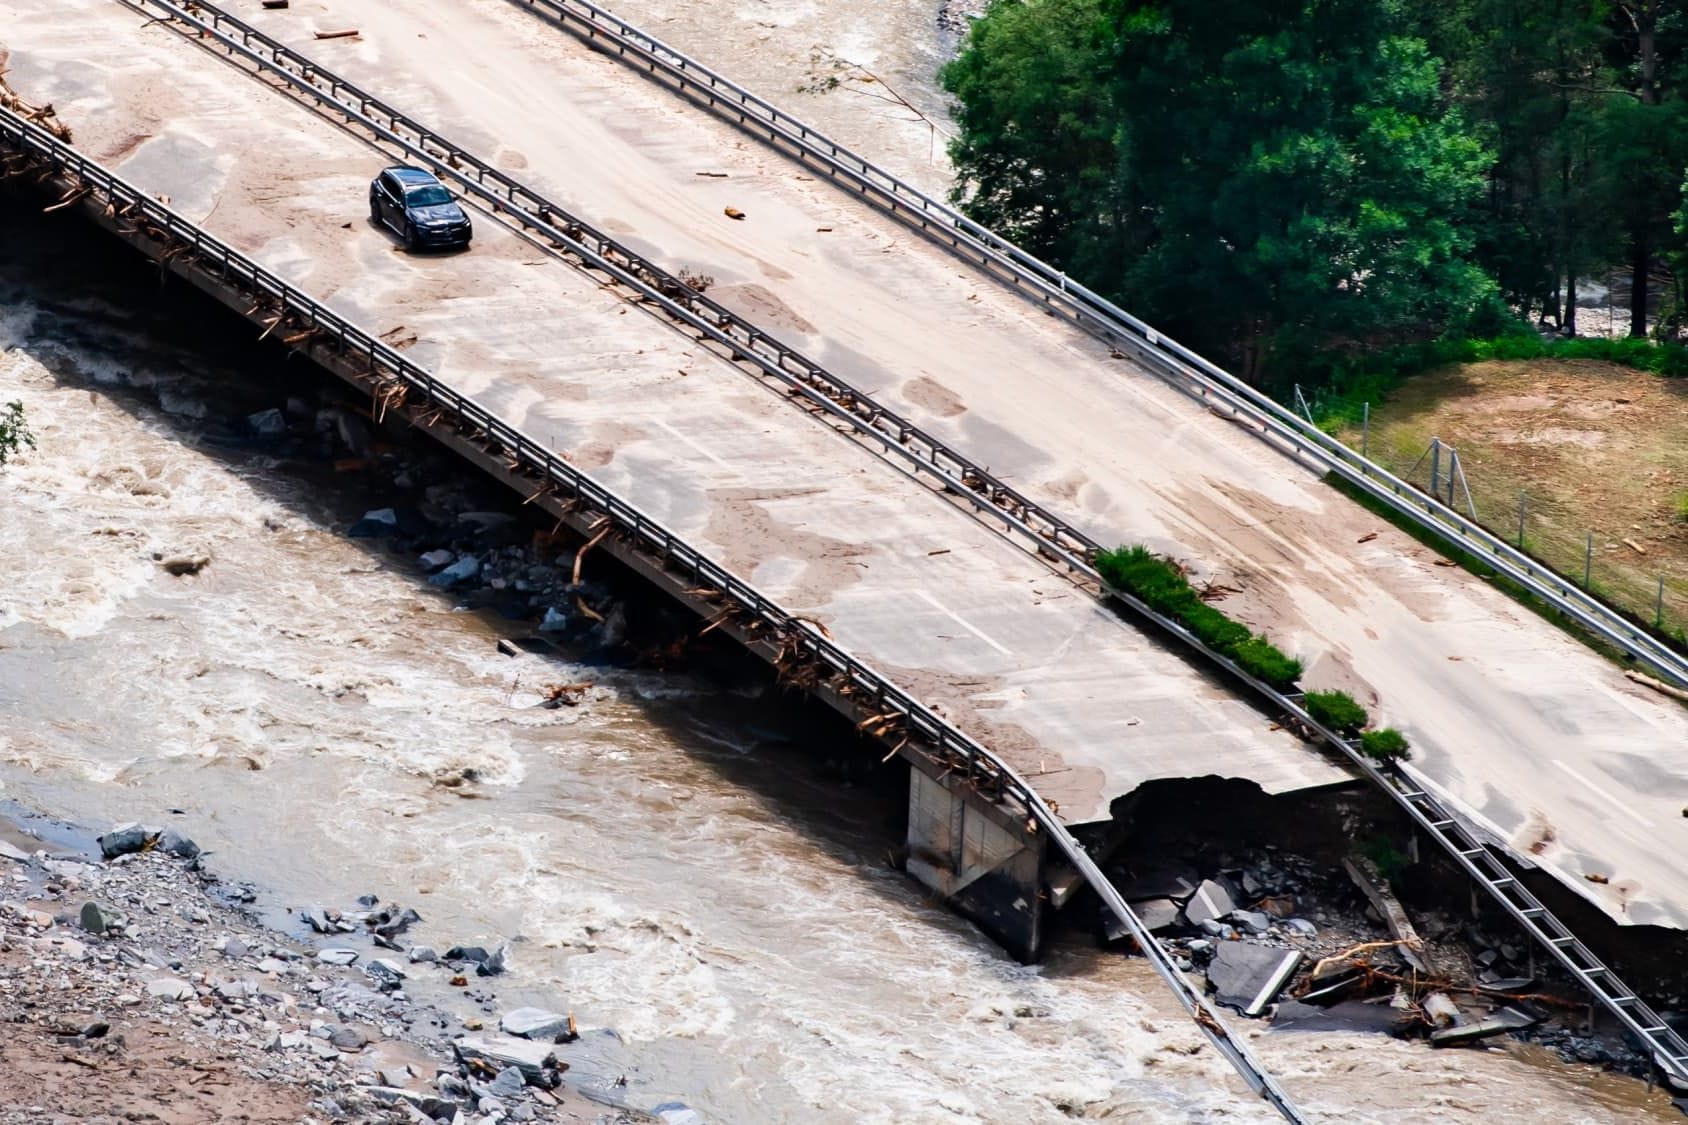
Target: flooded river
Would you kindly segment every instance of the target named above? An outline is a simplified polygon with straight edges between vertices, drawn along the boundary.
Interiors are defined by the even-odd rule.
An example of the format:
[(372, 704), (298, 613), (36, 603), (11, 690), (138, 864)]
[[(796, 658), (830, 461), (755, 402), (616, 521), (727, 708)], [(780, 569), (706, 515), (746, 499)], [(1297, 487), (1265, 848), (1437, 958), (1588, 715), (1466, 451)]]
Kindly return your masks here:
[[(357, 483), (220, 440), (224, 415), (290, 394), (288, 368), (229, 345), (196, 346), (202, 303), (183, 321), (151, 270), (107, 253), (100, 241), (15, 215), (0, 221), (0, 401), (22, 399), (40, 447), (0, 473), (0, 795), (90, 824), (169, 815), (211, 850), (219, 873), (256, 884), (270, 906), (347, 902), (366, 891), (420, 906), (432, 941), (512, 937), (516, 969), (502, 996), (566, 1005), (625, 1040), (602, 1063), (626, 1071), (635, 1104), (682, 1098), (714, 1121), (1038, 1121), (1109, 1116), (1136, 1121), (1267, 1120), (1140, 963), (1072, 946), (1037, 968), (1016, 965), (884, 862), (900, 835), (897, 788), (847, 785), (825, 764), (843, 740), (775, 699), (752, 698), (682, 675), (613, 671), (497, 654), (498, 623), (458, 609), (409, 562), (343, 533), (368, 501)], [(1637, 1084), (1513, 1051), (1438, 1052), (1361, 1035), (1251, 1034), (1258, 1050), (1302, 1102), (1326, 1120), (1628, 1120), (1670, 1113)], [(535, 709), (542, 682), (591, 679), (608, 689), (579, 709)], [(171, 577), (154, 556), (209, 555), (197, 577)], [(481, 779), (466, 789), (436, 784), (467, 769)]]

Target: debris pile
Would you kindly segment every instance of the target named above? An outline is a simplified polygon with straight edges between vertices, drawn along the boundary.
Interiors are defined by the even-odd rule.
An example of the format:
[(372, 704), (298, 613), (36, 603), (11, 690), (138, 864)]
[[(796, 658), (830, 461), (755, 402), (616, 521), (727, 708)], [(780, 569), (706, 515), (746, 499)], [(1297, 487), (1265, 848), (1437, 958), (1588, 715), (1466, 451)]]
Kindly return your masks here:
[[(1590, 1030), (1588, 1001), (1563, 974), (1546, 972), (1523, 937), (1501, 940), (1437, 914), (1414, 921), (1371, 859), (1346, 856), (1340, 877), (1308, 860), (1274, 852), (1264, 859), (1203, 872), (1194, 867), (1170, 866), (1127, 873), (1117, 884), (1137, 915), (1184, 972), (1201, 973), (1215, 1001), (1246, 1016), (1269, 1018), (1274, 1029), (1372, 1031), (1427, 1040), (1432, 1047), (1450, 1047), (1510, 1034), (1556, 1049), (1568, 1061), (1590, 1062), (1645, 1077), (1649, 1063), (1610, 1029)], [(1104, 910), (1104, 940), (1134, 948), (1125, 930)]]

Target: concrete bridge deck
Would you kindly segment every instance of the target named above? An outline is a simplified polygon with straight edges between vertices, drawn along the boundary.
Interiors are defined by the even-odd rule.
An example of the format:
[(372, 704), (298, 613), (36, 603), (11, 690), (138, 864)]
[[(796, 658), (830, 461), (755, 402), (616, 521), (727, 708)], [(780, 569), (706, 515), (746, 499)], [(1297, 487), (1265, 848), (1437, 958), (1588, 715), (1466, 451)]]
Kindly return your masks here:
[[(4, 36), (12, 87), (29, 100), (53, 103), (82, 150), (364, 327), (408, 345), (407, 355), (572, 461), (795, 612), (823, 621), (836, 641), (879, 668), (1030, 777), (1071, 823), (1103, 819), (1111, 801), (1153, 778), (1214, 775), (1250, 778), (1271, 792), (1327, 784), (1346, 775), (1049, 572), (1045, 567), (907, 477), (776, 398), (727, 363), (488, 221), (478, 222), (476, 247), (467, 255), (412, 256), (367, 222), (365, 186), (383, 161), (358, 141), (109, 0), (16, 0)], [(698, 221), (742, 229), (718, 209)]]
[[(1514, 854), (1543, 865), (1620, 921), (1688, 927), (1688, 871), (1674, 858), (1688, 850), (1688, 712), (1624, 679), (1616, 668), (1561, 632), (1338, 495), (1297, 464), (1207, 414), (1199, 405), (843, 193), (505, 0), (468, 0), (449, 6), (399, 0), (372, 7), (344, 0), (310, 0), (287, 13), (241, 12), (251, 22), (469, 144), (659, 260), (716, 277), (711, 295), (745, 313), (1105, 542), (1148, 542), (1240, 592), (1225, 607), (1305, 658), (1310, 686), (1346, 688), (1411, 737), (1418, 751), (1409, 771)], [(313, 43), (311, 28), (358, 25), (359, 42)], [(803, 113), (792, 87), (761, 92)], [(746, 211), (745, 223), (717, 222), (723, 205)]]
[[(1622, 679), (1612, 667), (1475, 580), (1434, 565), (1431, 554), (1075, 331), (1054, 323), (902, 229), (500, 0), (471, 0), (448, 8), (407, 0), (376, 6), (312, 0), (281, 13), (240, 14), (482, 151), (664, 262), (715, 276), (712, 295), (752, 316), (1105, 540), (1147, 540), (1244, 591), (1226, 607), (1308, 658), (1312, 686), (1346, 686), (1415, 738), (1418, 776), (1487, 830), (1623, 920), (1688, 926), (1688, 875), (1672, 859), (1687, 843), (1688, 715)], [(636, 341), (608, 318), (636, 319), (587, 285), (559, 312), (552, 267), (488, 240), (469, 257), (419, 263), (391, 256), (361, 221), (359, 148), (237, 75), (110, 2), (17, 0), (12, 82), (29, 97), (55, 101), (89, 149), (133, 178), (176, 184), (176, 205), (367, 322), (418, 332), (414, 354), (576, 456), (603, 478), (725, 551), (782, 534), (784, 557), (724, 556), (759, 566), (749, 577), (829, 623), (842, 642), (877, 660), (876, 637), (907, 683), (1040, 781), (1074, 821), (1099, 814), (1106, 801), (1083, 793), (1126, 792), (1138, 774), (1085, 759), (1078, 739), (1140, 730), (1147, 716), (1117, 701), (1187, 691), (1223, 710), (1210, 689), (1163, 666), (1134, 684), (1082, 674), (1110, 645), (1058, 666), (1041, 655), (1098, 643), (1066, 622), (1036, 640), (1000, 635), (1006, 576), (959, 597), (947, 569), (924, 570), (905, 538), (932, 508), (904, 507), (918, 487), (879, 497), (895, 521), (872, 534), (799, 524), (828, 503), (868, 516), (840, 492), (803, 499), (779, 492), (837, 473), (764, 480), (725, 474), (711, 458), (770, 457), (769, 446), (717, 435), (721, 403), (758, 393), (729, 369), (650, 328)], [(1180, 757), (1190, 735), (1215, 736), (1226, 748), (1177, 772), (1251, 776), (1273, 789), (1312, 782), (1286, 766), (1300, 750), (1234, 711), (1221, 731), (1155, 718), (1162, 757)], [(714, 394), (668, 401), (669, 363), (720, 367)], [(859, 562), (882, 572), (818, 607), (802, 598)], [(723, 497), (764, 524), (728, 534), (697, 507)], [(1040, 708), (1097, 711), (1087, 723), (1040, 728), (1026, 719)], [(361, 27), (359, 41), (312, 42), (312, 27)], [(898, 600), (860, 604), (879, 581), (908, 582)], [(837, 442), (802, 446), (801, 458), (850, 458)], [(892, 580), (888, 562), (848, 553), (869, 544), (903, 567)], [(193, 83), (194, 97), (155, 77), (164, 68)], [(746, 402), (733, 415), (752, 430), (763, 416)], [(898, 636), (938, 659), (906, 661)], [(1044, 737), (1061, 750), (1060, 766), (1033, 750)], [(1063, 592), (1028, 568), (1025, 589)], [(353, 221), (351, 232), (325, 229), (324, 214)], [(793, 535), (823, 552), (811, 565)], [(749, 213), (744, 223), (724, 219), (724, 205)]]

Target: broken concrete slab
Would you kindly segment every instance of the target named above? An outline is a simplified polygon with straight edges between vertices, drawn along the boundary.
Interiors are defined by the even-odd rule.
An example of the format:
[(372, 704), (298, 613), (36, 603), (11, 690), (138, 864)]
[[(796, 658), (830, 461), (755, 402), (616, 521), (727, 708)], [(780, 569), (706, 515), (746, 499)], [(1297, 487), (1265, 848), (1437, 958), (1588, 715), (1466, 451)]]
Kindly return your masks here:
[(1237, 942), (1227, 942), (1220, 945), (1207, 969), (1208, 979), (1220, 1004), (1235, 1008), (1250, 1016), (1260, 1015), (1288, 982), (1304, 957), (1300, 952)]
[(1177, 903), (1168, 898), (1158, 898), (1130, 904), (1131, 908), (1150, 932), (1158, 932), (1175, 927), (1180, 923), (1180, 910)]
[(1508, 1007), (1500, 1010), (1489, 1018), (1473, 1023), (1434, 1030), (1429, 1037), (1432, 1046), (1438, 1047), (1458, 1045), (1492, 1037), (1527, 1028), (1541, 1022), (1540, 1017), (1513, 1007)]
[(1219, 921), (1234, 911), (1236, 906), (1227, 890), (1214, 880), (1203, 880), (1185, 905), (1185, 916), (1191, 924), (1199, 926), (1206, 921)]
[(1343, 859), (1343, 867), (1356, 886), (1364, 893), (1399, 945), (1398, 951), (1407, 964), (1420, 972), (1428, 972), (1428, 966), (1422, 956), (1424, 945), (1403, 908), (1388, 886), (1387, 882), (1370, 859), (1359, 856), (1350, 856)]
[(1192, 868), (1153, 868), (1119, 885), (1120, 892), (1129, 901), (1164, 897), (1182, 901), (1196, 892), (1200, 883), (1199, 875)]
[(1369, 1033), (1397, 1034), (1404, 1025), (1401, 1013), (1387, 1004), (1374, 1004), (1357, 1001), (1345, 1001), (1326, 1008), (1296, 1000), (1286, 1000), (1279, 1004), (1270, 1024), (1273, 1031), (1351, 1031)]

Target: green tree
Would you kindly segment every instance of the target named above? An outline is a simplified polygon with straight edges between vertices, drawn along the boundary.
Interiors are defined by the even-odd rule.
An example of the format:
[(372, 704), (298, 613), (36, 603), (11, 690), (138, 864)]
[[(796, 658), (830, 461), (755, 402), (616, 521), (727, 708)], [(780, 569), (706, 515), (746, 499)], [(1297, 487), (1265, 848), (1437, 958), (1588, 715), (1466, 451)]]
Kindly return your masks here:
[(1347, 348), (1435, 335), (1466, 317), (1494, 293), (1494, 285), (1472, 261), (1468, 214), (1482, 193), (1489, 155), (1442, 98), (1440, 65), (1408, 25), (1396, 0), (1001, 0), (977, 25), (962, 56), (942, 74), (946, 88), (958, 98), (957, 199), (980, 220), (1000, 225), (1074, 274), (1199, 346), (1217, 350), (1253, 377), (1310, 349)]

